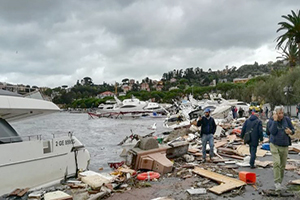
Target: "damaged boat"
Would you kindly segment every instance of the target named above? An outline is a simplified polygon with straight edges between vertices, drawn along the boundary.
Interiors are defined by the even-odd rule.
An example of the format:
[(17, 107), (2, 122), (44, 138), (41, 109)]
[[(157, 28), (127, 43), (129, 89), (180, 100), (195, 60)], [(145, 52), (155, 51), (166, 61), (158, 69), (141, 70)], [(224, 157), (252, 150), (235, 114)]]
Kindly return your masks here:
[(30, 98), (26, 98), (20, 95), (6, 91), (0, 89), (0, 175), (1, 179), (0, 186), (0, 195), (6, 194), (17, 188), (31, 188), (52, 182), (58, 181), (67, 176), (71, 176), (77, 173), (79, 169), (84, 170), (88, 168), (90, 158), (90, 154), (81, 142), (73, 135), (70, 132), (63, 136), (53, 135), (51, 139), (43, 139), (44, 136), (40, 135), (38, 130), (29, 136), (20, 136), (17, 132), (9, 123), (10, 122), (36, 116), (58, 112), (61, 110), (53, 103), (48, 101)]

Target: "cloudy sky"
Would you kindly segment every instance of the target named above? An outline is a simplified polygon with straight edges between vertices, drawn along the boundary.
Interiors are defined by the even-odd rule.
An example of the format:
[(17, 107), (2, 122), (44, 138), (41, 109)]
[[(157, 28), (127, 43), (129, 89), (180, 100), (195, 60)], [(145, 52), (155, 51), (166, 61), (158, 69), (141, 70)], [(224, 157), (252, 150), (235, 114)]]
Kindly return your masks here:
[(280, 16), (288, 14), (299, 9), (299, 2), (295, 0), (174, 0), (147, 0), (141, 1), (123, 0), (0, 0), (0, 82), (52, 87), (64, 85), (72, 86), (79, 80), (86, 76), (92, 77), (94, 83), (99, 84), (104, 81), (108, 83), (120, 82), (125, 78), (132, 78), (140, 81), (146, 77), (153, 79), (160, 79), (163, 73), (176, 69), (184, 69), (190, 67), (199, 67), (206, 70), (210, 68), (214, 70), (223, 69), (226, 65), (239, 67), (244, 64), (251, 64), (257, 61), (260, 65), (275, 60), (279, 55), (275, 48), (276, 44), (275, 40), (280, 34), (275, 32), (279, 27), (277, 23), (285, 20)]

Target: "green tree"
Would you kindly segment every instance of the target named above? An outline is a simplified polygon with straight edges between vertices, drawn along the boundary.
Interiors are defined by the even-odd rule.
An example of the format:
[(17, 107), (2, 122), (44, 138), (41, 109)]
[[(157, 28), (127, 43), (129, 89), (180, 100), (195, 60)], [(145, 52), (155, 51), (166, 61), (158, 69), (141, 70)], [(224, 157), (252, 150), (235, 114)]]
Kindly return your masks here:
[(282, 59), (282, 60), (290, 62), (289, 63), (289, 65), (291, 68), (296, 66), (297, 57), (298, 55), (298, 51), (299, 51), (296, 44), (290, 43), (287, 48), (283, 48), (281, 47), (279, 48), (283, 51), (279, 53), (282, 55), (276, 58), (281, 59)]
[(277, 47), (279, 50), (281, 46), (282, 47), (285, 49), (289, 46), (294, 44), (298, 46), (298, 64), (300, 64), (300, 50), (299, 52), (300, 46), (300, 11), (299, 9), (297, 15), (292, 9), (292, 14), (284, 15), (281, 17), (287, 20), (289, 22), (280, 22), (277, 24), (281, 27), (277, 30), (277, 32), (281, 31), (285, 31), (285, 33), (279, 36), (276, 41), (277, 41)]

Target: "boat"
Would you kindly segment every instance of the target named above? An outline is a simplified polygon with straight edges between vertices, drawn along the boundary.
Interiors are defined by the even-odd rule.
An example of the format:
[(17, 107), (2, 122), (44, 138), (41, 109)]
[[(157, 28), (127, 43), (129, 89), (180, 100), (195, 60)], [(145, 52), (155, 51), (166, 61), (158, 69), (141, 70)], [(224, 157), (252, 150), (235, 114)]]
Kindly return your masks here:
[(180, 114), (174, 114), (176, 115), (172, 115), (166, 118), (163, 123), (163, 127), (164, 127), (168, 129), (175, 130), (181, 128), (190, 127), (191, 124), (189, 119), (187, 119), (184, 115)]
[(0, 183), (0, 196), (11, 192), (17, 188), (34, 188), (52, 182), (58, 181), (69, 176), (77, 175), (79, 169), (85, 171), (88, 167), (90, 159), (90, 155), (88, 151), (80, 141), (71, 133), (67, 133), (64, 135), (54, 135), (49, 139), (44, 139), (45, 135), (39, 135), (38, 131), (29, 136), (22, 136), (11, 126), (10, 122), (52, 113), (61, 111), (53, 102), (30, 98), (26, 98), (20, 95), (6, 91), (0, 89), (0, 176), (2, 181)]
[(119, 100), (116, 96), (114, 96), (116, 103), (112, 105), (113, 104), (101, 104), (98, 106), (98, 110), (95, 112), (90, 112), (88, 113), (90, 117), (103, 117), (120, 118), (127, 117), (136, 118), (140, 117), (151, 116), (156, 117), (166, 113), (167, 111), (159, 104), (155, 102), (151, 102), (141, 101), (135, 97), (133, 96), (129, 99), (124, 99), (123, 101)]

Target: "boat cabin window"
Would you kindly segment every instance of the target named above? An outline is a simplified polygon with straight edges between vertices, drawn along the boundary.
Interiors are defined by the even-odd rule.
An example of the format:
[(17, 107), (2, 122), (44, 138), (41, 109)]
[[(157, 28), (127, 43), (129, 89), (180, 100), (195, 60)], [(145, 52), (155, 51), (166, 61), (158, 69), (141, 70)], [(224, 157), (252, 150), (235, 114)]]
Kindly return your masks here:
[(21, 142), (22, 140), (19, 136), (18, 134), (8, 122), (4, 119), (0, 118), (0, 144), (16, 142)]
[(137, 106), (134, 105), (125, 105), (120, 108), (132, 108)]

